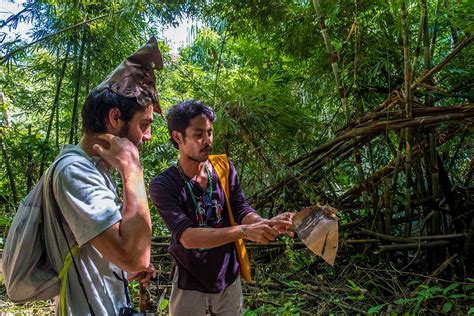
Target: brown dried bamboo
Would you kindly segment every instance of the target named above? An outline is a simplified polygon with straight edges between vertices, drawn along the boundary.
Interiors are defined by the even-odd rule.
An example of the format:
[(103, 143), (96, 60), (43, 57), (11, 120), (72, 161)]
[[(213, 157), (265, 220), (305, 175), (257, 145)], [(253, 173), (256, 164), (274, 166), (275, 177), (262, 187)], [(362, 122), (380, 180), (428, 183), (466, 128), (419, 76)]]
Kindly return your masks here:
[(449, 241), (445, 241), (441, 240), (441, 241), (426, 242), (422, 243), (401, 244), (387, 245), (379, 246), (377, 253), (382, 252), (392, 251), (409, 250), (426, 249), (447, 247), (450, 243)]
[[(434, 125), (443, 122), (455, 121), (459, 124), (465, 124), (472, 125), (474, 120), (474, 104), (468, 104), (463, 106), (449, 107), (444, 111), (440, 112), (434, 111), (427, 111), (426, 115), (423, 110), (418, 111), (419, 116), (410, 119), (404, 118), (396, 119), (383, 122), (376, 122), (366, 126), (360, 127), (356, 127), (336, 137), (331, 141), (319, 147), (313, 151), (312, 162), (305, 165), (297, 177), (286, 178), (272, 186), (261, 191), (249, 199), (253, 202), (270, 198), (281, 188), (286, 185), (290, 185), (305, 178), (312, 177), (325, 162), (333, 161), (339, 157), (333, 153), (336, 153), (341, 156), (341, 152), (337, 150), (341, 145), (350, 148), (351, 144), (346, 142), (358, 137), (358, 142), (366, 141), (369, 137), (373, 137), (378, 134), (390, 130), (398, 130), (409, 127), (428, 126)], [(324, 160), (319, 159), (319, 155), (324, 155)]]
[[(390, 190), (391, 194), (390, 199), (391, 204), (395, 195), (396, 189), (396, 181), (398, 170), (400, 167), (404, 168), (405, 161), (401, 154), (401, 148), (399, 148), (399, 153), (395, 159), (389, 162), (389, 163), (372, 174), (367, 180), (376, 184), (381, 180), (388, 176), (393, 172), (392, 183)], [(339, 196), (340, 205), (344, 205), (351, 202), (358, 196), (361, 189), (358, 184), (343, 194)], [(450, 131), (444, 138), (444, 142), (436, 144), (439, 146), (445, 143), (456, 136), (462, 128), (458, 127)], [(418, 146), (416, 150), (414, 150), (412, 158), (417, 161), (419, 161), (423, 157), (423, 153), (426, 148)]]
[(372, 236), (385, 241), (391, 242), (408, 243), (412, 243), (416, 241), (434, 241), (443, 240), (462, 239), (466, 239), (466, 234), (460, 233), (462, 234), (453, 234), (443, 235), (429, 236), (411, 237), (405, 238), (407, 237), (401, 237), (383, 234), (366, 229), (361, 228), (361, 232), (362, 232), (370, 236)]

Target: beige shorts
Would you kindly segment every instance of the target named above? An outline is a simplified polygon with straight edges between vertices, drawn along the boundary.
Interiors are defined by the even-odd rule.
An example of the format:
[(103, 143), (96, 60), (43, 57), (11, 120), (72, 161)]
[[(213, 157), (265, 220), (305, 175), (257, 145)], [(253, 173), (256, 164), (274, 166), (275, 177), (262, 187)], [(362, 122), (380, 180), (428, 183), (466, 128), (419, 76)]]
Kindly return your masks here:
[(198, 316), (203, 315), (234, 316), (238, 316), (243, 315), (243, 299), (241, 281), (239, 277), (221, 293), (213, 294), (190, 290), (183, 290), (179, 288), (177, 284), (178, 277), (178, 270), (176, 267), (172, 282), (172, 290), (169, 305), (169, 312), (171, 316), (183, 316), (194, 315)]

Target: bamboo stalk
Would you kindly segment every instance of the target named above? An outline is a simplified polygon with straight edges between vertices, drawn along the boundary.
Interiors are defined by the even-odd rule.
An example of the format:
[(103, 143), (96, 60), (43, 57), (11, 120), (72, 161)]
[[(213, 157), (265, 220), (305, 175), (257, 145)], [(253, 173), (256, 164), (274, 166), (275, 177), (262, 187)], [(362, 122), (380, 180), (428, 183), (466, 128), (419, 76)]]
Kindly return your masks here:
[(376, 253), (390, 251), (411, 250), (424, 249), (439, 248), (448, 246), (450, 243), (449, 241), (445, 241), (441, 240), (442, 241), (437, 241), (421, 243), (404, 244), (400, 244), (388, 245), (379, 246), (379, 250)]
[[(64, 78), (71, 46), (71, 42), (69, 42), (67, 46), (60, 74), (59, 73), (58, 80), (56, 86), (54, 100), (51, 109), (51, 113), (48, 124), (46, 135), (44, 140), (45, 144), (49, 142), (50, 134), (52, 129), (53, 121), (55, 114), (58, 115), (59, 100), (62, 84)], [(41, 163), (39, 177), (43, 174), (46, 162), (47, 155), (46, 152), (43, 152), (41, 160)], [(58, 131), (56, 131), (56, 138), (58, 139), (59, 135)]]
[(458, 234), (438, 235), (425, 236), (415, 237), (401, 237), (389, 235), (371, 231), (367, 229), (361, 228), (360, 231), (368, 235), (373, 236), (381, 240), (392, 242), (407, 243), (412, 243), (415, 241), (436, 241), (443, 240), (462, 239), (466, 239), (467, 234), (463, 233)]
[(438, 0), (437, 2), (436, 9), (434, 14), (435, 18), (433, 25), (433, 33), (431, 37), (430, 54), (431, 58), (433, 57), (434, 53), (436, 40), (437, 36), (438, 24), (439, 10), (440, 12), (441, 2), (443, 0)]
[(458, 144), (450, 161), (450, 163), (447, 169), (445, 170), (449, 173), (453, 167), (458, 155), (459, 151), (461, 147), (464, 143), (464, 140), (467, 134), (467, 130), (462, 134)]
[[(390, 198), (391, 202), (396, 193), (396, 181), (398, 171), (400, 167), (404, 168), (404, 159), (400, 153), (396, 158), (372, 174), (373, 175), (366, 180), (372, 182), (376, 184), (381, 180), (383, 181), (384, 177), (389, 176), (393, 172), (391, 187), (390, 186), (389, 192), (391, 192)], [(361, 189), (359, 185), (353, 187), (338, 197), (338, 199), (341, 203), (341, 205), (351, 201), (354, 197), (360, 193)], [(418, 147), (413, 153), (412, 158), (417, 161), (420, 161), (420, 158), (423, 158), (423, 153), (426, 149), (422, 147)], [(455, 129), (446, 135), (444, 139), (445, 143), (456, 136), (460, 129)], [(401, 139), (399, 146), (399, 152), (401, 152), (401, 148), (403, 145), (403, 139)], [(425, 196), (426, 190), (422, 190), (422, 196)], [(442, 145), (441, 142), (438, 146)]]
[(86, 39), (86, 33), (84, 29), (82, 36), (80, 47), (79, 54), (76, 58), (76, 64), (75, 87), (74, 100), (73, 107), (71, 125), (70, 129), (69, 138), (69, 143), (71, 144), (75, 143), (75, 139), (77, 139), (77, 135), (76, 131), (78, 119), (79, 98), (81, 82), (83, 61)]
[(423, 29), (424, 13), (422, 10), (420, 13), (420, 20), (419, 24), (418, 33), (417, 37), (416, 46), (413, 56), (413, 61), (412, 65), (411, 70), (412, 75), (414, 76), (416, 72), (417, 63), (420, 51), (420, 46), (423, 33)]
[[(346, 92), (344, 85), (339, 75), (338, 58), (333, 49), (328, 31), (325, 23), (325, 19), (320, 6), (319, 0), (313, 0), (313, 4), (316, 12), (323, 38), (330, 61), (341, 101), (343, 106), (347, 125), (350, 125), (352, 120), (350, 114)], [(355, 164), (357, 172), (357, 176), (359, 183), (365, 182), (365, 176), (363, 171), (360, 151), (356, 144), (355, 139), (353, 142)], [(365, 189), (362, 193), (364, 208), (368, 214), (370, 211), (367, 190)], [(354, 72), (354, 76), (356, 76), (357, 65), (355, 65)], [(357, 49), (356, 49), (355, 60), (356, 62), (358, 57), (357, 54)]]
[[(390, 216), (390, 219), (387, 218), (388, 224), (387, 222), (389, 228), (391, 228), (391, 222), (392, 218), (391, 217), (393, 213), (393, 204), (394, 198), (396, 194), (396, 188), (398, 180), (398, 175), (400, 168), (400, 163), (402, 158), (402, 154), (403, 142), (402, 132), (400, 132), (399, 135), (399, 143), (396, 160), (395, 163), (395, 167), (394, 174), (392, 178), (391, 189), (391, 193), (393, 194), (390, 194), (389, 207), (388, 212)], [(389, 233), (392, 230), (388, 230)]]
[(317, 16), (321, 32), (330, 60), (331, 65), (335, 79), (336, 84), (338, 88), (340, 98), (344, 108), (345, 117), (348, 124), (351, 120), (350, 112), (348, 106), (348, 102), (344, 86), (340, 78), (339, 74), (338, 59), (337, 55), (334, 51), (331, 43), (330, 38), (325, 22), (325, 18), (322, 12), (320, 5), (319, 0), (313, 0), (313, 5), (315, 9)]
[(457, 253), (454, 254), (443, 262), (439, 267), (430, 274), (430, 278), (426, 279), (423, 283), (427, 285), (428, 284), (443, 271), (448, 267), (457, 256)]
[[(246, 248), (263, 248), (282, 247), (286, 247), (288, 244), (285, 242), (275, 241), (264, 244), (254, 243), (252, 242), (246, 243)], [(151, 241), (151, 246), (156, 247), (168, 247), (170, 243), (168, 242), (155, 242)], [(304, 246), (305, 244), (301, 241), (293, 241), (292, 244), (294, 246)]]
[(472, 254), (474, 251), (474, 217), (472, 217), (470, 225), (467, 231), (467, 236), (464, 244), (463, 251), (466, 258), (472, 258)]
[(0, 146), (7, 171), (8, 178), (10, 183), (11, 193), (12, 191), (13, 203), (14, 205), (18, 205), (18, 196), (16, 184), (12, 166), (11, 163), (6, 146), (4, 142), (3, 135), (3, 125), (0, 130)]
[[(406, 118), (412, 118), (411, 87), (410, 66), (409, 43), (409, 38), (406, 7), (405, 0), (400, 0), (403, 44), (404, 60), (404, 68), (405, 106)], [(405, 167), (405, 212), (409, 217), (412, 211), (411, 206), (411, 159), (412, 155), (411, 136), (411, 132), (410, 128), (406, 128), (405, 131), (406, 147), (405, 152), (406, 156)], [(411, 221), (405, 224), (405, 236), (409, 236), (411, 229)]]
[[(34, 174), (33, 169), (34, 162), (33, 157), (32, 151), (28, 151), (27, 156), (27, 166), (28, 166), (25, 171), (26, 171), (26, 177), (27, 181), (26, 186), (26, 192), (29, 192), (33, 186), (34, 179), (33, 174)], [(28, 136), (31, 137), (31, 124), (29, 124), (28, 127)]]
[[(258, 198), (266, 199), (273, 196), (275, 192), (285, 185), (295, 184), (295, 181), (300, 181), (304, 178), (314, 174), (324, 163), (332, 161), (333, 163), (335, 158), (340, 158), (336, 156), (325, 155), (325, 160), (315, 159), (322, 153), (332, 152), (341, 155), (343, 154), (335, 149), (340, 148), (341, 144), (348, 140), (358, 137), (359, 143), (367, 139), (371, 136), (390, 130), (398, 130), (409, 127), (422, 126), (431, 126), (443, 122), (456, 121), (458, 125), (465, 124), (472, 124), (471, 120), (474, 118), (474, 104), (469, 104), (459, 107), (450, 107), (450, 113), (432, 113), (428, 115), (409, 119), (406, 118), (383, 122), (377, 122), (367, 126), (361, 127), (356, 127), (336, 137), (331, 141), (319, 147), (313, 151), (313, 161), (304, 166), (299, 176), (284, 179), (276, 184), (259, 192), (250, 199), (254, 201)], [(348, 149), (351, 143), (346, 143)]]
[(453, 58), (464, 48), (468, 46), (473, 41), (474, 37), (470, 36), (467, 37), (453, 49), (442, 61), (428, 71), (421, 75), (415, 82), (411, 84), (411, 89), (415, 88), (416, 86), (432, 77), (435, 73), (439, 71)]
[[(431, 129), (428, 136), (429, 139), (430, 165), (431, 166), (430, 171), (432, 187), (431, 188), (433, 200), (436, 200), (438, 193), (439, 187), (438, 189), (439, 180), (437, 163), (437, 159), (436, 146), (433, 132)], [(428, 23), (428, 6), (426, 0), (421, 0), (423, 12), (424, 12), (423, 27), (424, 30), (423, 35), (424, 66), (424, 71), (429, 72), (431, 65), (430, 38)], [(425, 100), (425, 106), (429, 107), (433, 107), (433, 97), (429, 92)], [(432, 227), (434, 233), (437, 233), (437, 227)], [(426, 79), (430, 82), (431, 80), (431, 76)]]

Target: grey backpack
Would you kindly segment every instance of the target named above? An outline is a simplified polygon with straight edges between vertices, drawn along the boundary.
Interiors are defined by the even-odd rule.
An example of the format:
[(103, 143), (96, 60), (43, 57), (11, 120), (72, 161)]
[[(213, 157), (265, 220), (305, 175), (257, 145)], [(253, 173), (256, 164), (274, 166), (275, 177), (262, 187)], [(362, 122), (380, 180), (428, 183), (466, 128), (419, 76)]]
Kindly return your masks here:
[[(52, 175), (59, 161), (67, 157), (72, 161), (78, 159), (73, 155), (65, 154), (58, 157), (48, 170), (20, 204), (9, 231), (3, 253), (3, 270), (6, 289), (8, 297), (15, 303), (22, 303), (30, 301), (50, 299), (56, 297), (60, 292), (61, 285), (58, 273), (53, 267), (48, 257), (44, 240), (43, 223), (44, 201), (52, 192), (47, 188), (52, 186)], [(55, 203), (51, 204), (57, 208)]]

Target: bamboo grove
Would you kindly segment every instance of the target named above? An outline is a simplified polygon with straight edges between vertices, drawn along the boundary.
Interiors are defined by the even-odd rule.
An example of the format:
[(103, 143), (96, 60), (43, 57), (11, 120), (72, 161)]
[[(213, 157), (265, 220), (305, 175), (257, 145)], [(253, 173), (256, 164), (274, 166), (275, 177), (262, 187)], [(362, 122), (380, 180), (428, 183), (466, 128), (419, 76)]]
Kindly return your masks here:
[[(165, 109), (182, 99), (197, 98), (217, 109), (215, 152), (226, 152), (238, 169), (240, 182), (251, 204), (262, 214), (268, 217), (287, 210), (295, 211), (319, 203), (328, 203), (339, 210), (341, 241), (335, 269), (330, 269), (304, 249), (297, 239), (286, 238), (265, 247), (249, 245), (257, 283), (245, 289), (249, 313), (314, 314), (331, 311), (361, 314), (392, 311), (474, 313), (468, 306), (473, 297), (474, 214), (473, 151), (474, 96), (473, 1), (460, 0), (336, 1), (332, 0), (160, 1), (73, 1), (43, 0), (25, 2), (21, 11), (0, 21), (0, 55), (1, 129), (0, 230), (5, 238), (17, 205), (52, 161), (62, 145), (77, 142), (81, 134), (80, 109), (86, 95), (113, 67), (151, 35), (157, 35), (165, 60), (165, 69), (159, 75), (160, 102)], [(152, 141), (142, 151), (146, 181), (175, 162), (176, 154), (169, 142), (164, 120), (157, 120)], [(154, 209), (154, 259), (162, 268), (165, 280), (170, 261), (165, 248), (169, 234)], [(187, 44), (174, 52), (160, 31), (187, 19), (194, 19)], [(33, 27), (28, 39), (5, 39), (23, 22)]]

